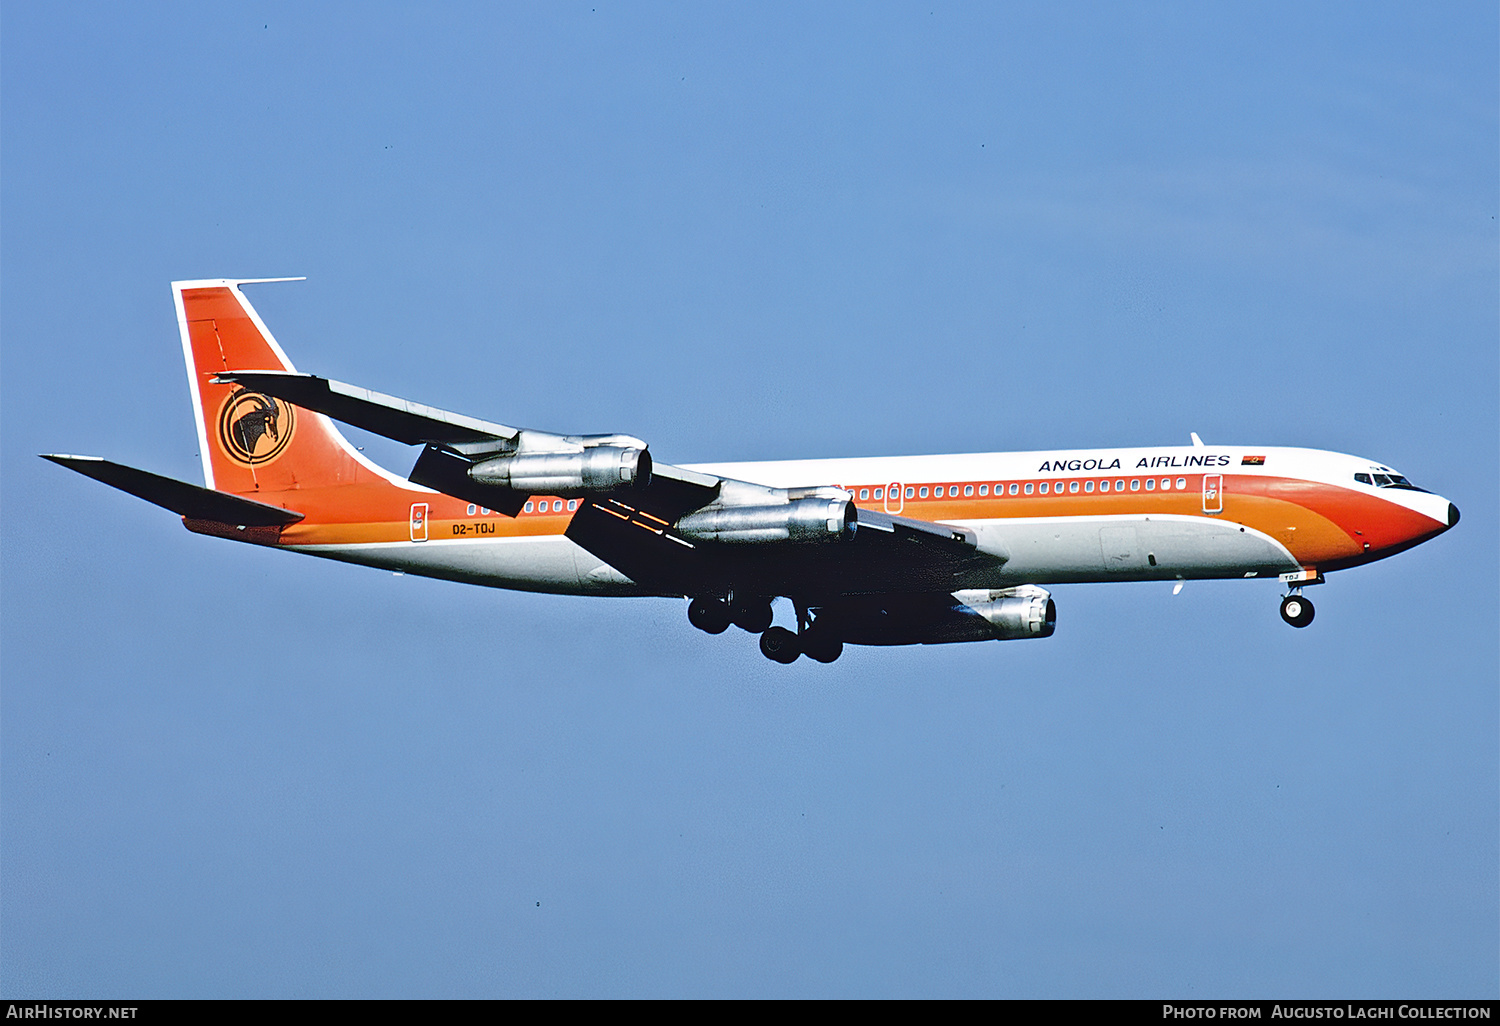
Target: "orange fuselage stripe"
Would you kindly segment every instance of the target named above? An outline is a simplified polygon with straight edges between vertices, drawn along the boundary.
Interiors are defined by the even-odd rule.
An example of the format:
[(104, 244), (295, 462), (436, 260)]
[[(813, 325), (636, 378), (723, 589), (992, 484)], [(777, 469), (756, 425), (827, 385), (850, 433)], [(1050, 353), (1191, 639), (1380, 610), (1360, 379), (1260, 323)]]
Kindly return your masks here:
[[(1202, 493), (1203, 474), (1188, 476), (1185, 489), (1120, 491), (1101, 492), (1096, 489), (1104, 478), (1046, 479), (1052, 488), (1078, 480), (1080, 491), (1025, 495), (953, 496), (903, 499), (902, 515), (924, 520), (954, 522), (1061, 517), (1126, 517), (1179, 516), (1217, 519), (1252, 528), (1284, 544), (1297, 560), (1309, 566), (1375, 555), (1441, 529), (1442, 525), (1400, 505), (1354, 489), (1296, 478), (1222, 474), (1222, 512), (1205, 514)], [(567, 510), (552, 512), (552, 497), (547, 497), (548, 512), (524, 512), (512, 519), (496, 513), (468, 512), (469, 503), (441, 494), (409, 491), (382, 481), (367, 481), (330, 488), (294, 489), (276, 493), (254, 492), (255, 499), (306, 513), (306, 519), (281, 531), (278, 543), (285, 546), (349, 545), (410, 542), (412, 504), (426, 504), (426, 539), (506, 539), (562, 535), (573, 515)], [(857, 495), (884, 485), (843, 485)], [(867, 509), (884, 510), (883, 499), (855, 503)], [(1088, 479), (1096, 482), (1093, 494), (1081, 490)]]

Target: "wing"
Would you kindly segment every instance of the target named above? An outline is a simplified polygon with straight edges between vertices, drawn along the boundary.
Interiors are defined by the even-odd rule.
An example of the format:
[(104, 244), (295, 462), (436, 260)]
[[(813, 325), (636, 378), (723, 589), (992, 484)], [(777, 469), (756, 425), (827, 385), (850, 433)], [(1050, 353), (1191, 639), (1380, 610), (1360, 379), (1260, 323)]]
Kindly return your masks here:
[(941, 525), (859, 509), (842, 537), (821, 542), (781, 540), (745, 544), (704, 538), (682, 530), (683, 517), (676, 523), (617, 499), (586, 501), (571, 521), (566, 536), (643, 586), (664, 594), (701, 595), (742, 594), (791, 597), (809, 606), (821, 606), (841, 596), (921, 592), (939, 594), (985, 585), (1004, 559), (978, 550), (969, 534)]
[(279, 371), (246, 371), (215, 375), (215, 381), (240, 384), (252, 391), (275, 397), (391, 439), (408, 444), (431, 443), (459, 446), (515, 440), (521, 430), (439, 410), (373, 391), (311, 375)]
[(812, 606), (844, 595), (947, 592), (986, 585), (1005, 558), (978, 550), (970, 534), (941, 525), (856, 508), (849, 493), (835, 487), (775, 488), (652, 462), (645, 441), (627, 435), (560, 435), (487, 422), (323, 378), (287, 372), (236, 371), (215, 376), (398, 441), (424, 445), (409, 480), (513, 516), (531, 494), (572, 495), (584, 499), (566, 531), (569, 538), (644, 587), (665, 594), (730, 594), (787, 595)]
[(425, 446), (408, 478), (414, 482), (514, 517), (528, 497), (535, 494), (574, 496), (617, 490), (622, 483), (654, 510), (673, 518), (712, 501), (718, 493), (718, 479), (679, 468), (652, 464), (644, 441), (627, 435), (563, 435), (488, 422), (313, 375), (276, 371), (242, 371), (217, 374), (215, 381), (235, 383), (397, 441)]

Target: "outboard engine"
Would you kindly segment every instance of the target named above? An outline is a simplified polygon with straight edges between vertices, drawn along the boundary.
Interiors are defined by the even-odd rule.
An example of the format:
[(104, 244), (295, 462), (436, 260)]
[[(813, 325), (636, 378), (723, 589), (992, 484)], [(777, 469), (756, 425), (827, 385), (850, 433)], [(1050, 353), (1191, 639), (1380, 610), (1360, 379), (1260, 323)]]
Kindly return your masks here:
[(1033, 584), (1004, 589), (966, 590), (946, 595), (889, 595), (849, 596), (820, 607), (813, 629), (848, 643), (867, 645), (933, 644), (1049, 637), (1055, 631), (1056, 607), (1048, 592)]
[(953, 594), (963, 605), (985, 619), (990, 626), (991, 636), (1000, 640), (1013, 640), (1050, 637), (1054, 632), (1056, 623), (1055, 603), (1046, 590), (1034, 585), (1024, 585), (1000, 590), (959, 591)]

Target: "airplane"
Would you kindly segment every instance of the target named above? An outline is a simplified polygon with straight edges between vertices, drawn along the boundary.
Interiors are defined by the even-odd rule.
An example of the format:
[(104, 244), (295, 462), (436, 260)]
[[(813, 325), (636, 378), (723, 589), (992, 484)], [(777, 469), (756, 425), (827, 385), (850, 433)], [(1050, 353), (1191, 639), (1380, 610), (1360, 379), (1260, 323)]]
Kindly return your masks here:
[[(407, 573), (508, 589), (581, 595), (685, 597), (690, 624), (713, 635), (735, 626), (759, 637), (760, 651), (775, 662), (835, 661), (847, 645), (899, 645), (1046, 638), (1056, 630), (1056, 606), (1045, 584), (1131, 581), (1277, 578), (1287, 587), (1279, 611), (1287, 624), (1304, 629), (1315, 613), (1302, 588), (1324, 582), (1327, 574), (1386, 558), (1445, 532), (1459, 522), (1458, 508), (1380, 462), (1313, 449), (1207, 445), (1194, 433), (1189, 446), (674, 465), (655, 462), (645, 440), (622, 434), (564, 435), (488, 422), (296, 371), (242, 291), (244, 285), (304, 279), (181, 280), (172, 286), (206, 486), (179, 481), (92, 456), (48, 454), (42, 457), (177, 513), (191, 532)], [(334, 420), (422, 449), (406, 478), (378, 466), (346, 440)], [(795, 629), (773, 625), (776, 598), (792, 601)]]

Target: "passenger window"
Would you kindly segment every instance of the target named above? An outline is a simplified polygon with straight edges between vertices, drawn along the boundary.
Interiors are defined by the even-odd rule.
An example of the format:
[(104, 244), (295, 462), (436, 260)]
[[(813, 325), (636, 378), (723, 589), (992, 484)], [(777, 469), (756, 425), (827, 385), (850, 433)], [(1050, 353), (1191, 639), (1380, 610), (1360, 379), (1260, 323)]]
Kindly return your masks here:
[(1075, 480), (1069, 483), (1069, 493), (1077, 493), (1079, 490), (1079, 482)]
[(1110, 482), (1107, 480), (1100, 482), (1100, 492), (1106, 492), (1110, 491)]
[(982, 496), (988, 496), (988, 484), (979, 486), (979, 494)]
[(869, 495), (869, 488), (864, 488), (866, 489), (861, 489), (859, 495), (861, 500), (867, 500)]
[(1145, 486), (1147, 490), (1154, 490), (1156, 484), (1155, 479), (1146, 479)]
[[(480, 514), (483, 516), (488, 516), (491, 512), (488, 508), (480, 507)], [(529, 512), (529, 504), (527, 508)]]
[(1125, 483), (1123, 479), (1115, 480), (1114, 486), (1114, 490), (1118, 492), (1125, 490)]
[(476, 511), (476, 505), (472, 503), (467, 505), (466, 512), (467, 515), (471, 516), (475, 515)]
[(562, 511), (563, 503), (561, 499), (557, 499), (559, 500), (554, 500), (552, 505), (553, 511)]
[(1138, 491), (1140, 487), (1140, 483), (1139, 479), (1133, 479), (1130, 483), (1130, 491)]
[(1008, 491), (1010, 495), (1016, 495), (1018, 492), (1018, 484), (1014, 483), (1010, 483)]
[(576, 510), (577, 504), (577, 500), (570, 499), (567, 503), (567, 508), (570, 512)]
[(1091, 480), (1086, 482), (1085, 481), (1084, 489), (1086, 493), (1092, 493), (1095, 488), (1095, 482)]
[[(1029, 482), (1025, 484), (1025, 494), (1029, 495), (1033, 494), (1034, 484)], [(1016, 485), (1011, 485), (1012, 489), (1014, 489)]]
[(883, 499), (883, 488), (877, 488), (874, 492), (874, 499)]
[(914, 493), (914, 488), (908, 485), (905, 489), (905, 493), (904, 497), (909, 499), (913, 497)]
[(523, 511), (529, 513), (533, 511), (533, 501), (528, 501), (524, 504)]
[(1171, 490), (1171, 483), (1170, 479), (1162, 479), (1161, 484), (1161, 488), (1164, 490)]
[(919, 497), (924, 498), (928, 497), (928, 488), (924, 486), (919, 489)]
[(974, 490), (972, 485), (966, 485), (964, 488), (964, 493), (966, 497), (973, 496)]
[(1185, 478), (1178, 478), (1176, 484), (1176, 488), (1180, 490), (1185, 489), (1187, 483)]
[(1048, 494), (1049, 490), (1049, 482), (1042, 482), (1039, 486), (1039, 494)]

